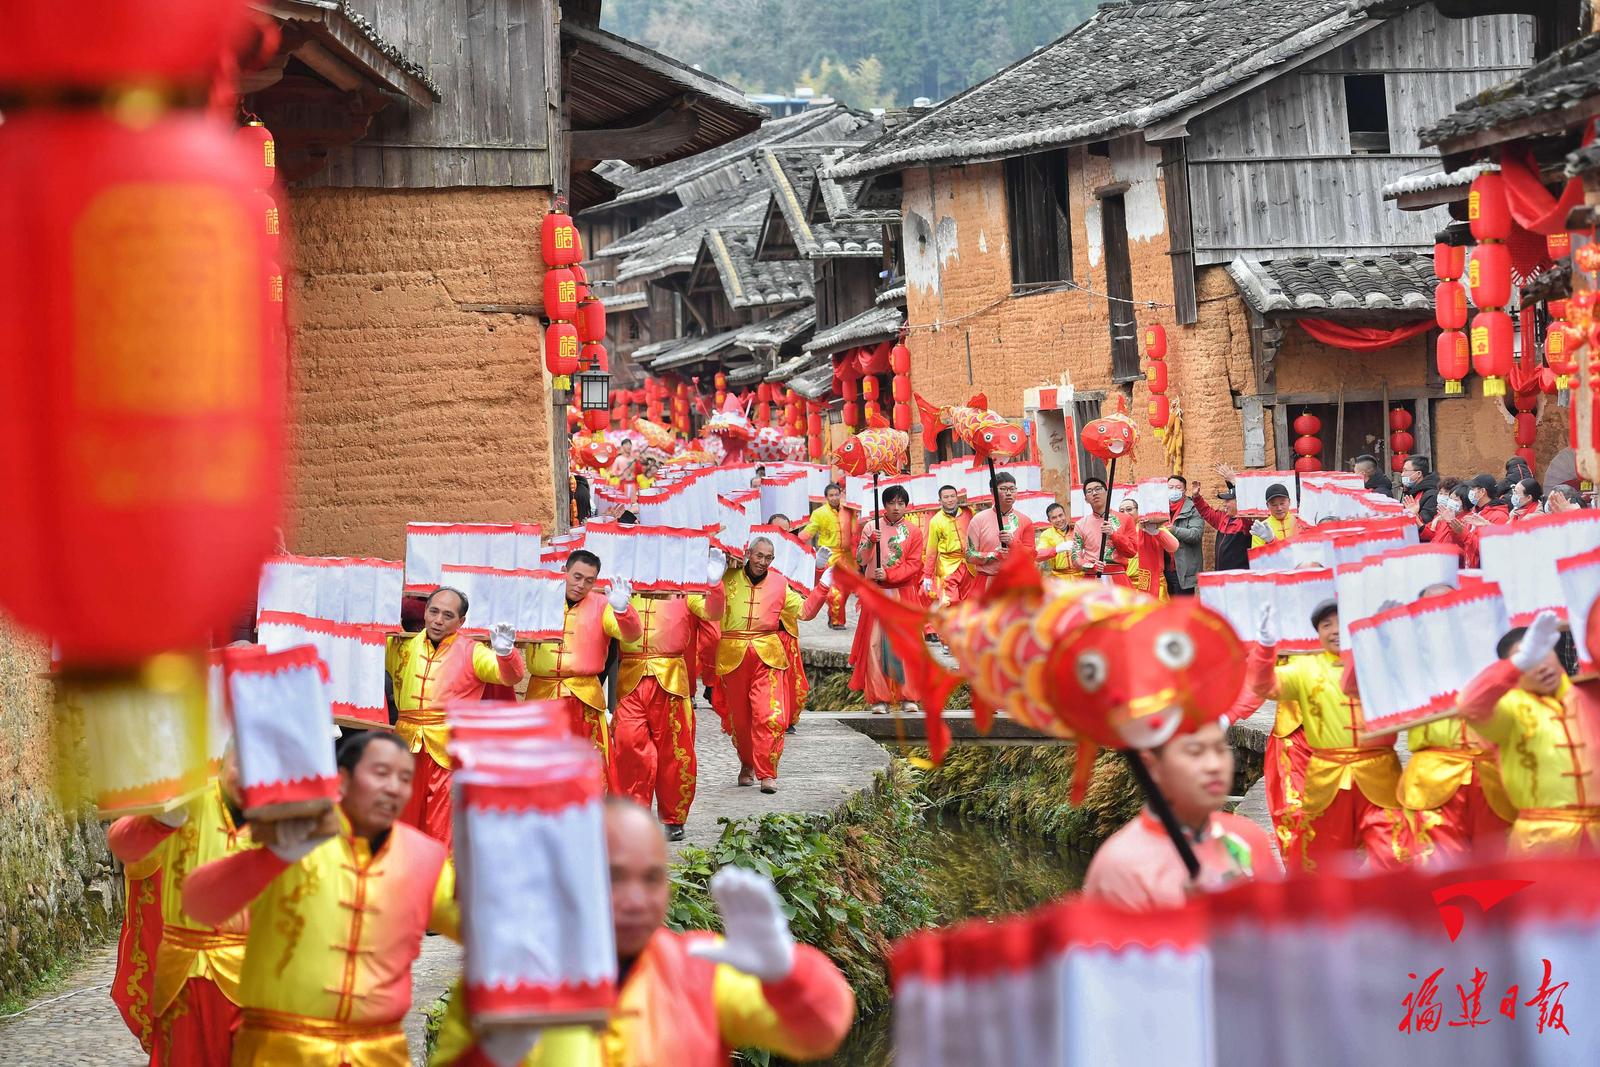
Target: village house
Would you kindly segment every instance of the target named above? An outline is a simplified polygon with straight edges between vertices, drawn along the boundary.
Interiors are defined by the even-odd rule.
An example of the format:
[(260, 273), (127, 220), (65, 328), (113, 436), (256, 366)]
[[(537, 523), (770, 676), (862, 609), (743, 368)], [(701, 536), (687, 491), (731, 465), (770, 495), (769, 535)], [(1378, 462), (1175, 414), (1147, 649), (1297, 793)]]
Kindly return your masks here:
[[(1450, 471), (1498, 470), (1512, 450), (1506, 422), (1473, 382), (1465, 397), (1447, 399), (1434, 366), (1432, 246), (1448, 210), (1400, 212), (1381, 198), (1384, 186), (1428, 164), (1417, 126), (1519, 71), (1535, 53), (1536, 19), (1518, 14), (1451, 19), (1429, 4), (1271, 3), (1264, 0), (1104, 3), (1089, 20), (1062, 38), (832, 166), (829, 175), (899, 192), (903, 223), (912, 386), (935, 403), (957, 403), (980, 391), (1005, 416), (1023, 416), (1025, 389), (1070, 380), (1080, 421), (1123, 401), (1143, 425), (1148, 398), (1140, 328), (1162, 323), (1170, 338), (1168, 395), (1182, 427), (1184, 473), (1204, 480), (1215, 462), (1285, 469), (1294, 461), (1288, 425), (1305, 410), (1321, 417), (1324, 466), (1343, 466), (1359, 452), (1381, 452), (1387, 437), (1386, 404), (1413, 412), (1417, 449)], [(1146, 423), (1136, 463), (1118, 475), (1149, 477), (1167, 470), (1168, 460)], [(1373, 352), (1338, 347), (1352, 336), (1395, 330), (1415, 335)]]

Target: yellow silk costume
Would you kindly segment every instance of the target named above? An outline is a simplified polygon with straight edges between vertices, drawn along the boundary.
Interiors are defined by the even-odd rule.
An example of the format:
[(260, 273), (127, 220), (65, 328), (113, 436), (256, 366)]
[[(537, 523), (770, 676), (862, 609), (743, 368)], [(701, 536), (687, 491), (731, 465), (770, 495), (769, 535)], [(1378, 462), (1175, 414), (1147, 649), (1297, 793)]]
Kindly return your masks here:
[(959, 511), (954, 517), (941, 510), (933, 515), (927, 529), (925, 550), (932, 563), (932, 576), (937, 586), (941, 586), (947, 577), (958, 570), (967, 567), (965, 535), (960, 523), (962, 515)]
[(1051, 526), (1045, 526), (1037, 536), (1036, 543), (1041, 564), (1046, 573), (1068, 578), (1083, 577), (1083, 572), (1075, 563), (1072, 551), (1058, 553), (1058, 549), (1064, 545), (1071, 546), (1074, 542), (1073, 534), (1070, 528), (1064, 533)]
[(685, 657), (693, 630), (690, 615), (703, 620), (721, 621), (708, 613), (706, 597), (702, 595), (665, 599), (634, 595), (633, 605), (641, 619), (642, 635), (634, 641), (621, 641), (621, 660), (619, 668), (619, 694), (625, 695), (633, 691), (645, 677), (653, 677), (663, 689), (675, 696), (686, 698), (691, 696), (687, 666)]
[(608, 703), (598, 676), (605, 670), (609, 639), (623, 639), (623, 634), (614, 611), (600, 593), (591, 592), (575, 605), (568, 604), (564, 612), (564, 636), (558, 641), (541, 642), (530, 647), (527, 656), (530, 677), (526, 697), (531, 700), (559, 699), (568, 696), (574, 697), (589, 708), (604, 713)]
[[(1272, 531), (1275, 541), (1281, 541), (1293, 537), (1298, 531), (1300, 523), (1296, 513), (1290, 512), (1281, 520), (1274, 517), (1269, 514), (1262, 519)], [(1252, 535), (1251, 548), (1261, 547), (1268, 543), (1260, 538)]]
[(515, 669), (516, 653), (507, 658), (509, 678), (502, 673), (501, 662), (489, 645), (453, 634), (435, 646), (424, 631), (402, 640), (391, 641), (387, 651), (387, 666), (399, 715), (395, 731), (414, 753), (425, 750), (440, 767), (452, 766), (446, 751), (448, 736), (443, 709), (450, 700), (481, 698), (483, 684), (513, 684), (520, 679), (520, 670)]
[[(806, 602), (783, 577), (772, 572), (758, 585), (752, 585), (744, 569), (739, 567), (728, 571), (724, 578), (725, 605), (722, 623), (722, 633), (717, 652), (717, 670), (719, 675), (730, 674), (743, 660), (751, 647), (765, 666), (778, 670), (789, 668), (789, 658), (779, 634), (779, 626), (798, 634), (798, 624)], [(781, 603), (776, 600), (781, 590)]]
[(816, 547), (826, 547), (836, 556), (841, 544), (841, 529), (838, 512), (826, 502), (812, 511), (808, 520), (801, 532), (810, 535), (811, 543)]
[(1480, 743), (1460, 717), (1453, 716), (1410, 728), (1406, 734), (1410, 757), (1401, 775), (1397, 795), (1403, 807), (1413, 811), (1435, 810), (1447, 804), (1459, 789), (1476, 780), (1492, 810), (1509, 823), (1516, 818), (1516, 808), (1507, 795), (1502, 779), (1496, 751)]
[(1342, 687), (1343, 661), (1335, 654), (1323, 652), (1295, 656), (1275, 669), (1275, 697), (1279, 703), (1274, 732), (1281, 737), (1293, 732), (1289, 724), (1297, 722), (1303, 727), (1305, 740), (1312, 750), (1303, 787), (1303, 811), (1312, 817), (1326, 809), (1340, 792), (1356, 785), (1371, 804), (1390, 809), (1398, 808), (1397, 791), (1401, 767), (1393, 747), (1364, 746), (1360, 743), (1363, 721), (1359, 700), (1345, 694)]

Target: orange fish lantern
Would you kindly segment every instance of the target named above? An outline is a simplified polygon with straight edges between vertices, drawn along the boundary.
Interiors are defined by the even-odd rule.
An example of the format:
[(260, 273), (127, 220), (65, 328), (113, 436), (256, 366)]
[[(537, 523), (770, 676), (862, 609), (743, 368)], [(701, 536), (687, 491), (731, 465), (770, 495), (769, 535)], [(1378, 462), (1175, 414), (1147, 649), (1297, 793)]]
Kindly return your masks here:
[(908, 461), (909, 434), (890, 427), (880, 413), (872, 420), (869, 428), (848, 438), (834, 453), (834, 464), (847, 475), (858, 476), (899, 473)]
[(1080, 436), (1083, 446), (1088, 453), (1107, 462), (1123, 457), (1132, 457), (1137, 439), (1137, 426), (1126, 413), (1124, 400), (1119, 396), (1117, 411), (1109, 416), (1102, 416), (1093, 420), (1081, 430)]
[(574, 443), (574, 450), (578, 464), (582, 468), (602, 472), (608, 471), (620, 453), (619, 447), (598, 437)]
[(661, 424), (639, 416), (633, 423), (633, 427), (644, 439), (647, 446), (669, 452), (673, 449), (676, 438), (669, 428)]
[(1023, 430), (989, 409), (985, 394), (976, 394), (964, 405), (941, 407), (931, 404), (919, 395), (914, 396), (922, 418), (924, 446), (929, 451), (937, 451), (937, 438), (942, 429), (949, 428), (957, 439), (968, 445), (974, 453), (973, 469), (980, 469), (988, 460), (1014, 458), (1026, 450), (1029, 441)]

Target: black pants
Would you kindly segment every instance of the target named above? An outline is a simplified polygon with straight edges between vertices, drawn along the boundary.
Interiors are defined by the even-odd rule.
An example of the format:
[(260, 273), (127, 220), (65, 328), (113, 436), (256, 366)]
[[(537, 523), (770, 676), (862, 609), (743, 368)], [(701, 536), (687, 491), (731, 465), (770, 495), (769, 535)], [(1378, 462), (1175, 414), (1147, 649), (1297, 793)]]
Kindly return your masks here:
[(1169, 569), (1164, 572), (1165, 580), (1169, 596), (1191, 596), (1195, 594), (1195, 590), (1191, 588), (1186, 589), (1179, 586), (1176, 571)]

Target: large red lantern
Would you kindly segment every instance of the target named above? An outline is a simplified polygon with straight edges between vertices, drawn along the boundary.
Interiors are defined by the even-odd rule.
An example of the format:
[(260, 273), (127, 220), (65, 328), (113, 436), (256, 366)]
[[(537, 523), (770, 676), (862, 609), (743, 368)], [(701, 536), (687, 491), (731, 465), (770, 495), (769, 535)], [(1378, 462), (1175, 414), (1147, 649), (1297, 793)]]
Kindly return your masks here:
[(603, 431), (609, 428), (611, 424), (611, 415), (607, 410), (603, 409), (590, 409), (584, 412), (583, 416), (586, 426), (593, 431)]
[(1442, 281), (1436, 287), (1435, 305), (1437, 323), (1443, 330), (1460, 330), (1466, 326), (1468, 305), (1466, 288), (1458, 281)]
[(861, 424), (859, 406), (855, 400), (847, 400), (842, 406), (841, 414), (843, 423), (847, 429), (853, 430)]
[(546, 272), (543, 282), (545, 315), (552, 320), (572, 321), (576, 318), (578, 309), (576, 280), (571, 270), (564, 267), (553, 267)]
[(1320, 471), (1322, 467), (1320, 459), (1314, 456), (1300, 456), (1294, 461), (1293, 468), (1296, 471), (1302, 473), (1308, 473)]
[[(0, 525), (0, 606), (20, 623), (57, 640), (63, 663), (126, 666), (164, 650), (202, 646), (248, 605), (281, 518), (286, 370), (273, 331), (281, 328), (281, 310), (269, 307), (269, 265), (252, 170), (233, 141), (233, 128), (201, 115), (172, 111), (135, 128), (94, 109), (58, 112), (7, 107), (0, 139), (0, 319), (7, 329), (0, 411), (14, 438), (0, 456), (0, 479), (8, 488), (7, 521)], [(11, 47), (41, 25), (83, 21), (65, 36), (75, 48), (88, 36), (86, 64), (98, 64), (103, 32), (75, 5), (28, 4), (10, 12), (0, 62), (10, 81), (38, 60)], [(154, 18), (149, 4), (125, 5), (136, 21), (100, 3), (93, 9), (165, 56), (170, 46), (142, 20)], [(211, 26), (220, 16), (184, 2), (181, 14)], [(141, 70), (147, 60), (120, 41), (116, 52)], [(193, 27), (164, 26), (163, 30), (189, 41)]]
[(581, 369), (587, 371), (597, 371), (609, 373), (609, 358), (607, 350), (601, 342), (588, 342), (581, 345), (579, 360)]
[(1485, 396), (1503, 396), (1505, 392), (1505, 379), (1511, 370), (1514, 327), (1511, 317), (1502, 310), (1480, 311), (1473, 320), (1471, 334), (1472, 368), (1485, 378), (1484, 391)]
[(1479, 308), (1500, 308), (1509, 303), (1511, 297), (1512, 265), (1509, 247), (1501, 242), (1483, 244), (1475, 248), (1467, 270), (1473, 305)]
[(1410, 411), (1403, 408), (1397, 407), (1390, 410), (1388, 418), (1390, 430), (1396, 432), (1409, 430), (1413, 423), (1413, 417)]
[(908, 403), (899, 402), (894, 405), (892, 422), (895, 429), (903, 431), (909, 431), (913, 423), (913, 419), (911, 407)]
[(1309, 412), (1304, 412), (1293, 421), (1292, 426), (1296, 434), (1302, 437), (1315, 435), (1320, 432), (1322, 425), (1321, 420)]
[(869, 375), (863, 378), (861, 384), (861, 394), (863, 399), (870, 402), (878, 399), (880, 395), (880, 389), (878, 379), (874, 376)]
[(870, 425), (881, 417), (881, 410), (878, 404), (875, 400), (867, 400), (864, 404), (864, 408), (863, 413), (868, 425)]
[(1293, 443), (1293, 449), (1298, 456), (1313, 456), (1320, 455), (1322, 448), (1322, 443), (1319, 437), (1307, 435), (1297, 438)]
[(1149, 390), (1153, 394), (1161, 394), (1166, 392), (1168, 385), (1168, 367), (1166, 363), (1161, 361), (1151, 361), (1146, 368), (1146, 378)]
[(276, 148), (274, 135), (258, 120), (253, 120), (238, 128), (235, 139), (245, 154), (247, 164), (255, 171), (254, 182), (257, 189), (266, 190), (272, 187), (276, 179)]
[(1479, 174), (1473, 181), (1469, 191), (1467, 214), (1472, 236), (1479, 241), (1493, 240), (1502, 241), (1511, 236), (1511, 218), (1506, 192), (1504, 178), (1498, 170)]
[(1530, 389), (1523, 391), (1517, 391), (1513, 396), (1513, 407), (1517, 412), (1530, 413), (1536, 410), (1539, 396), (1535, 390)]
[(591, 296), (580, 301), (577, 308), (576, 323), (581, 340), (587, 343), (604, 341), (606, 334), (606, 314), (603, 303), (597, 298)]
[(266, 255), (275, 259), (279, 250), (281, 235), (281, 214), (277, 203), (271, 194), (265, 191), (257, 191), (254, 195), (257, 217), (260, 221)]
[(1436, 243), (1434, 251), (1434, 271), (1436, 278), (1441, 281), (1451, 281), (1461, 278), (1465, 265), (1465, 248), (1444, 243)]
[(1531, 447), (1535, 442), (1537, 431), (1537, 418), (1532, 412), (1521, 412), (1515, 415), (1514, 439), (1517, 446), (1522, 447)]
[(1471, 370), (1471, 351), (1468, 335), (1460, 331), (1444, 331), (1438, 338), (1436, 344), (1436, 367), (1444, 383), (1444, 392), (1449, 395), (1460, 395), (1463, 390), (1462, 381)]
[[(1157, 429), (1165, 428), (1170, 423), (1170, 399), (1164, 394), (1156, 393), (1150, 397), (1148, 408), (1148, 421), (1152, 428)], [(1152, 366), (1164, 366), (1161, 364), (1152, 364)]]
[(1168, 351), (1167, 344), (1167, 336), (1163, 324), (1152, 324), (1144, 329), (1144, 343), (1148, 359), (1152, 361), (1163, 361)]
[(806, 419), (807, 433), (811, 436), (820, 436), (823, 430), (823, 419), (820, 411), (813, 409), (808, 412)]
[(896, 374), (892, 380), (892, 398), (897, 403), (909, 403), (911, 396), (911, 390), (909, 379), (904, 375)]
[(563, 211), (553, 210), (544, 217), (541, 228), (541, 252), (543, 260), (547, 267), (571, 266), (580, 262), (582, 257), (581, 244), (576, 227), (571, 217)]
[(577, 300), (580, 305), (592, 296), (589, 286), (589, 280), (585, 269), (580, 262), (570, 266), (577, 284)]
[(578, 370), (580, 357), (580, 342), (574, 325), (568, 322), (553, 322), (547, 327), (545, 335), (545, 350), (546, 368), (551, 375), (560, 378), (570, 376)]
[(890, 355), (891, 369), (895, 375), (908, 375), (910, 371), (910, 351), (904, 343), (897, 343), (892, 347)]
[(1409, 454), (1415, 445), (1413, 434), (1405, 430), (1398, 430), (1391, 433), (1390, 444), (1392, 452), (1403, 454)]

